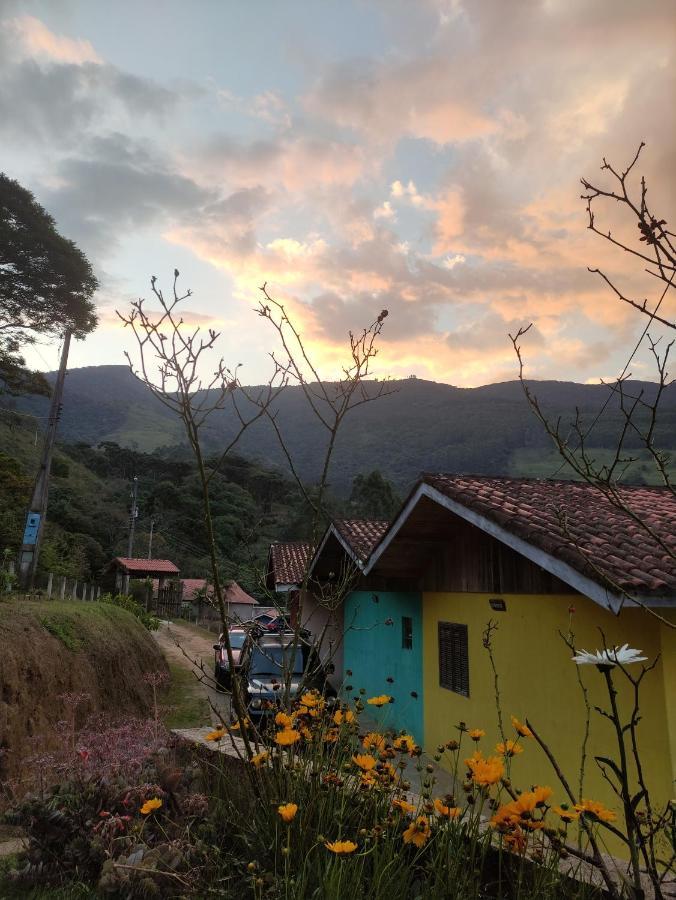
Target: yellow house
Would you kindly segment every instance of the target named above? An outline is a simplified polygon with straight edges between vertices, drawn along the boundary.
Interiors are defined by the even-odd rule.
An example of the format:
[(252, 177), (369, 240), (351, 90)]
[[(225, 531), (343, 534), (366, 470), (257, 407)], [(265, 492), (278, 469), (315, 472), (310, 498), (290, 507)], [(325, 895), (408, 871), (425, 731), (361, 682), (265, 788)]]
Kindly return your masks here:
[[(606, 680), (595, 665), (576, 665), (571, 648), (593, 650), (628, 644), (650, 660), (625, 667), (633, 677), (654, 662), (641, 687), (639, 742), (645, 776), (656, 806), (673, 798), (676, 769), (676, 629), (676, 500), (667, 489), (623, 486), (618, 494), (627, 511), (618, 510), (596, 487), (572, 482), (465, 476), (423, 475), (365, 566), (364, 575), (373, 588), (420, 591), (423, 629), (424, 745), (428, 752), (458, 736), (457, 723), (486, 730), (479, 747), (488, 756), (502, 738), (517, 739), (510, 716), (529, 722), (553, 754), (577, 796), (599, 800), (619, 812), (619, 802), (602, 775), (594, 756), (617, 757), (617, 745), (613, 727), (594, 707), (609, 708)], [(520, 738), (523, 751), (510, 762), (514, 786), (523, 790), (535, 784), (552, 786), (556, 803), (566, 799), (550, 761), (533, 738)], [(633, 709), (633, 687), (620, 669), (610, 673), (618, 690), (618, 704), (627, 721)], [(464, 736), (469, 756), (475, 746)]]

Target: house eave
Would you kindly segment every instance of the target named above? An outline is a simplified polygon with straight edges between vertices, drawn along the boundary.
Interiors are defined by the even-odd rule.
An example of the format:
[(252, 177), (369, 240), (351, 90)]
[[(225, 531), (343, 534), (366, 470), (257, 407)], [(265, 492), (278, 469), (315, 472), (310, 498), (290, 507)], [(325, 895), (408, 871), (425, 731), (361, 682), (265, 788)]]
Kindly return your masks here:
[(426, 497), (491, 536), (600, 605), (617, 615), (624, 606), (676, 607), (676, 598), (638, 595), (628, 597), (617, 593), (581, 573), (567, 563), (536, 547), (484, 516), (448, 497), (433, 487), (423, 482), (416, 489), (384, 538), (376, 548), (363, 568), (364, 574), (369, 574), (406, 521), (413, 509), (422, 498)]

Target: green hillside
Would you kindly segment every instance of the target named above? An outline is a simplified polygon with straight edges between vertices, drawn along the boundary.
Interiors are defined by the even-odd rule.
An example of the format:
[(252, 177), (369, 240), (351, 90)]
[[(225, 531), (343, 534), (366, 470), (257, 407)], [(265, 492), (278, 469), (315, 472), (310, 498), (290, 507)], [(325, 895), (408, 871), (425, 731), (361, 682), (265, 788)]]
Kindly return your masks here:
[[(139, 476), (139, 509), (133, 553), (144, 558), (148, 553), (151, 521), (155, 520), (152, 556), (172, 558), (184, 577), (205, 577), (209, 571), (199, 487), (190, 463), (178, 455), (171, 457), (137, 451), (107, 441), (95, 448), (82, 442), (74, 444), (59, 443), (53, 462), (46, 529), (41, 554), (42, 570), (80, 578), (96, 577), (114, 555), (127, 555), (131, 478)], [(238, 457), (229, 458), (212, 481), (212, 507), (223, 574), (238, 581), (246, 588), (257, 593), (259, 574), (271, 540), (279, 538), (298, 519), (296, 495), (293, 485), (279, 473)], [(42, 438), (31, 420), (4, 411), (0, 419), (0, 549), (18, 549), (23, 531), (26, 509), (38, 461)]]
[[(424, 471), (533, 475), (566, 477), (543, 429), (530, 410), (518, 381), (467, 389), (416, 379), (390, 382), (391, 394), (350, 412), (338, 437), (331, 476), (332, 487), (345, 497), (356, 475), (378, 468), (403, 491)], [(146, 451), (176, 446), (184, 441), (179, 421), (122, 365), (75, 369), (68, 374), (60, 432), (62, 440), (94, 444), (107, 441)], [(300, 474), (308, 483), (317, 479), (327, 435), (313, 416), (299, 388), (290, 387), (278, 398), (275, 408), (284, 438)], [(583, 385), (570, 382), (539, 382), (531, 384), (552, 420), (560, 417), (565, 428), (579, 408), (584, 423), (591, 423), (607, 399), (610, 390), (602, 385)], [(264, 418), (242, 436), (237, 452), (268, 467), (286, 468), (286, 461), (270, 424)], [(616, 445), (623, 421), (614, 398), (593, 430), (589, 443), (600, 456)], [(676, 383), (665, 390), (656, 444), (666, 451), (676, 450)], [(212, 417), (203, 435), (209, 448), (216, 453), (235, 433), (236, 419), (228, 409)], [(18, 400), (18, 409), (44, 417), (48, 406), (45, 398), (32, 397)], [(656, 386), (649, 382), (628, 382), (628, 390), (652, 396)], [(654, 481), (651, 467), (637, 466), (628, 475), (638, 480)], [(367, 388), (375, 393), (379, 386), (373, 381)], [(640, 441), (634, 437), (633, 446), (638, 449)]]

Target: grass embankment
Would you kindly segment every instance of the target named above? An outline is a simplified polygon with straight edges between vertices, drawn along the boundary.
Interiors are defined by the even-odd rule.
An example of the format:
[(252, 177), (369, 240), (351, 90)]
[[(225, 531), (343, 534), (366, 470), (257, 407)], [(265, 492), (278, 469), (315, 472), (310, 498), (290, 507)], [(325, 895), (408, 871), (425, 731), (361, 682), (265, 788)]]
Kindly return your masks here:
[(166, 672), (166, 663), (155, 641), (135, 617), (126, 611), (107, 604), (57, 601), (25, 602), (6, 599), (0, 601), (0, 730), (4, 753), (0, 754), (0, 777), (16, 775), (26, 756), (47, 750), (53, 745), (58, 724), (72, 715), (64, 698), (67, 693), (87, 695), (77, 706), (78, 725), (91, 713), (103, 712), (112, 715), (147, 715), (151, 709), (152, 691), (143, 676), (148, 672)]

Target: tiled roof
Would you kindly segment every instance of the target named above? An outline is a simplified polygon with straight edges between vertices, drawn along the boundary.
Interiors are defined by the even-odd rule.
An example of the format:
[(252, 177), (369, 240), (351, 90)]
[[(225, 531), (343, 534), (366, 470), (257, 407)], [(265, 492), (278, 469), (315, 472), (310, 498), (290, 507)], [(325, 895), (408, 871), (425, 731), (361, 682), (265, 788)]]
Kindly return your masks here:
[(129, 573), (140, 572), (138, 573), (178, 574), (179, 570), (174, 563), (168, 560), (158, 559), (129, 558), (117, 557), (113, 562), (118, 564)]
[(180, 580), (183, 586), (182, 600), (186, 602), (192, 602), (194, 597), (197, 592), (202, 590), (207, 584), (207, 579), (187, 579), (185, 578)]
[(344, 540), (350, 547), (359, 561), (364, 562), (368, 558), (387, 530), (390, 522), (381, 520), (342, 519), (334, 521), (333, 525)]
[(258, 601), (243, 590), (239, 584), (233, 580), (224, 586), (224, 601), (229, 604), (258, 605)]
[(655, 539), (627, 513), (615, 507), (600, 490), (586, 483), (436, 474), (424, 474), (422, 481), (463, 506), (481, 515), (550, 555), (558, 558), (596, 582), (606, 580), (627, 592), (639, 595), (676, 596), (676, 562), (661, 543), (676, 553), (676, 499), (668, 489), (638, 486), (623, 486), (618, 489), (621, 500), (660, 540)]
[(296, 541), (294, 542), (278, 542), (272, 544), (270, 548), (270, 564), (274, 585), (284, 585), (299, 584), (303, 582), (311, 552), (311, 547), (309, 543)]

